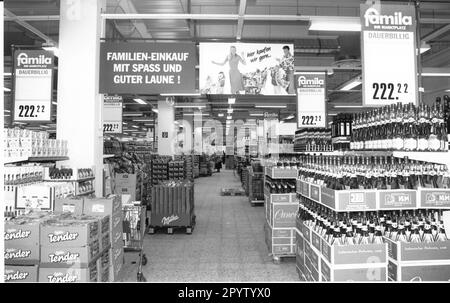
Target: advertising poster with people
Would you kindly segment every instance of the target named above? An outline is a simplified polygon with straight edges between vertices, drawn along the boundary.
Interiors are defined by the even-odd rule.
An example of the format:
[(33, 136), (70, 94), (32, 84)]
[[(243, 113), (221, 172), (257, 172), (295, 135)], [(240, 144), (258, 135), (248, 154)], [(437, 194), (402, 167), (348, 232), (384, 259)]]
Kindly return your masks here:
[(202, 94), (239, 94), (262, 95), (295, 95), (294, 68), (294, 50), (292, 44), (226, 43), (200, 43), (200, 90)]

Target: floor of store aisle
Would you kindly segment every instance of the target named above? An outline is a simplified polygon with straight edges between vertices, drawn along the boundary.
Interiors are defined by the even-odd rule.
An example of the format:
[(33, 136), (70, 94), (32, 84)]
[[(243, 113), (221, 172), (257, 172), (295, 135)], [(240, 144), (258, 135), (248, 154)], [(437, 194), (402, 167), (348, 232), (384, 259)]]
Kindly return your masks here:
[[(180, 232), (171, 235), (160, 233), (145, 236), (145, 252), (149, 261), (142, 271), (148, 281), (196, 282), (201, 281), (211, 282), (226, 281), (298, 281), (298, 276), (295, 269), (295, 259), (291, 258), (284, 260), (279, 264), (274, 264), (268, 253), (268, 249), (265, 243), (263, 226), (265, 221), (264, 207), (251, 207), (246, 196), (220, 196), (221, 188), (240, 186), (239, 178), (229, 170), (223, 170), (219, 173), (215, 173), (210, 177), (199, 178), (195, 180), (195, 203), (196, 225), (191, 235)], [(136, 267), (126, 265), (125, 281), (136, 281)], [(126, 257), (128, 264), (130, 258)]]

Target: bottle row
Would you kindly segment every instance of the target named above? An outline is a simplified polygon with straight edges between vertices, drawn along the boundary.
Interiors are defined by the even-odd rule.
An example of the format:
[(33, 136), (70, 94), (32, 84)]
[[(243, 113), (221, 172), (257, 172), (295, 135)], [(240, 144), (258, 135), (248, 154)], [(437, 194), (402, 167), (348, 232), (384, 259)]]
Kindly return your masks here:
[(305, 129), (300, 129), (295, 132), (294, 143), (294, 151), (298, 152), (302, 151), (313, 152), (323, 152), (332, 151), (333, 147), (331, 137), (331, 129), (323, 129), (319, 128), (315, 129), (303, 128)]
[(384, 238), (388, 238), (395, 242), (412, 243), (429, 243), (449, 240), (446, 235), (442, 218), (442, 210), (409, 210), (387, 211), (341, 213), (335, 212), (305, 197), (301, 197), (298, 215), (298, 219), (324, 238), (331, 245), (346, 245), (379, 244), (384, 243)]
[(425, 104), (421, 104), (416, 106), (412, 103), (403, 105), (402, 103), (393, 104), (386, 106), (355, 114), (353, 117), (352, 127), (350, 149), (355, 150), (393, 150), (416, 151), (448, 151), (448, 131), (444, 108), (439, 99), (436, 103), (430, 106)]
[(280, 179), (282, 180), (273, 179), (266, 177), (265, 183), (265, 187), (267, 191), (271, 194), (294, 193), (296, 193), (296, 180)]
[(299, 178), (304, 181), (321, 185), (334, 190), (363, 189), (407, 189), (430, 188), (450, 188), (450, 173), (447, 166), (443, 164), (436, 164), (407, 159), (408, 157), (402, 158), (398, 158), (390, 156), (329, 156), (303, 155), (298, 157), (298, 162)]

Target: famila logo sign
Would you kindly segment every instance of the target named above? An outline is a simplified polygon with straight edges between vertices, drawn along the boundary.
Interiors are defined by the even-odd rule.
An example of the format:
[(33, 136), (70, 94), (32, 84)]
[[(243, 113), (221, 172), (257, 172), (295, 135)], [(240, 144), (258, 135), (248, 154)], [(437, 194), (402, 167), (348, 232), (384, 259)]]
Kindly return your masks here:
[(26, 53), (24, 52), (19, 54), (17, 57), (17, 67), (19, 67), (29, 65), (50, 65), (52, 62), (52, 58), (44, 55), (40, 55), (31, 57)]
[(316, 85), (321, 86), (319, 85), (324, 85), (324, 80), (320, 79), (317, 77), (316, 77), (312, 79), (308, 79), (304, 76), (299, 76), (298, 81), (299, 84), (304, 85)]
[(392, 15), (381, 15), (376, 8), (371, 7), (367, 9), (364, 16), (365, 20), (365, 26), (368, 27), (371, 25), (389, 25), (406, 26), (410, 26), (413, 24), (413, 20), (412, 16), (404, 16), (402, 12), (396, 12)]

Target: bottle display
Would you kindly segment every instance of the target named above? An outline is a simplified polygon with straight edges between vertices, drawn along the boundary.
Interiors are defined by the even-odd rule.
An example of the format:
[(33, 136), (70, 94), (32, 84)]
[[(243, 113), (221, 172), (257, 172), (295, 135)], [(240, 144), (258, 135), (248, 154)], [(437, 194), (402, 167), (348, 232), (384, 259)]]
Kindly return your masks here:
[(296, 193), (296, 180), (282, 179), (272, 179), (268, 177), (266, 177), (265, 183), (265, 187), (268, 191), (268, 192), (272, 194), (291, 193)]
[[(361, 112), (353, 115), (353, 119), (350, 148), (352, 150), (385, 150), (408, 151), (448, 151), (448, 116), (446, 108), (441, 102), (440, 98), (437, 98), (436, 102), (432, 105), (421, 104), (417, 106), (412, 103), (406, 104), (399, 103), (373, 109), (369, 111)], [(445, 96), (446, 104), (448, 104), (448, 96)]]
[(309, 152), (323, 152), (332, 151), (333, 147), (331, 139), (331, 129), (323, 129), (319, 128), (313, 129), (307, 128), (303, 128), (295, 131), (294, 144), (294, 152), (300, 152), (304, 151)]
[(321, 185), (334, 190), (363, 189), (376, 189), (380, 190), (387, 189), (407, 189), (430, 188), (450, 188), (450, 173), (446, 164), (437, 164), (409, 159), (408, 157), (398, 158), (391, 156), (363, 156), (359, 155), (339, 156), (307, 155), (301, 155), (298, 160), (299, 178), (304, 181)]
[(353, 120), (351, 114), (339, 114), (334, 117), (332, 122), (331, 129), (331, 136), (332, 140), (333, 150), (350, 150), (350, 141), (352, 134), (352, 130)]
[(446, 235), (442, 218), (442, 210), (423, 210), (425, 209), (360, 212), (335, 212), (305, 197), (301, 197), (298, 217), (304, 224), (308, 226), (320, 235), (331, 245), (348, 245), (379, 244), (384, 242), (383, 236), (396, 242), (413, 243), (427, 243), (443, 241), (448, 241)]

